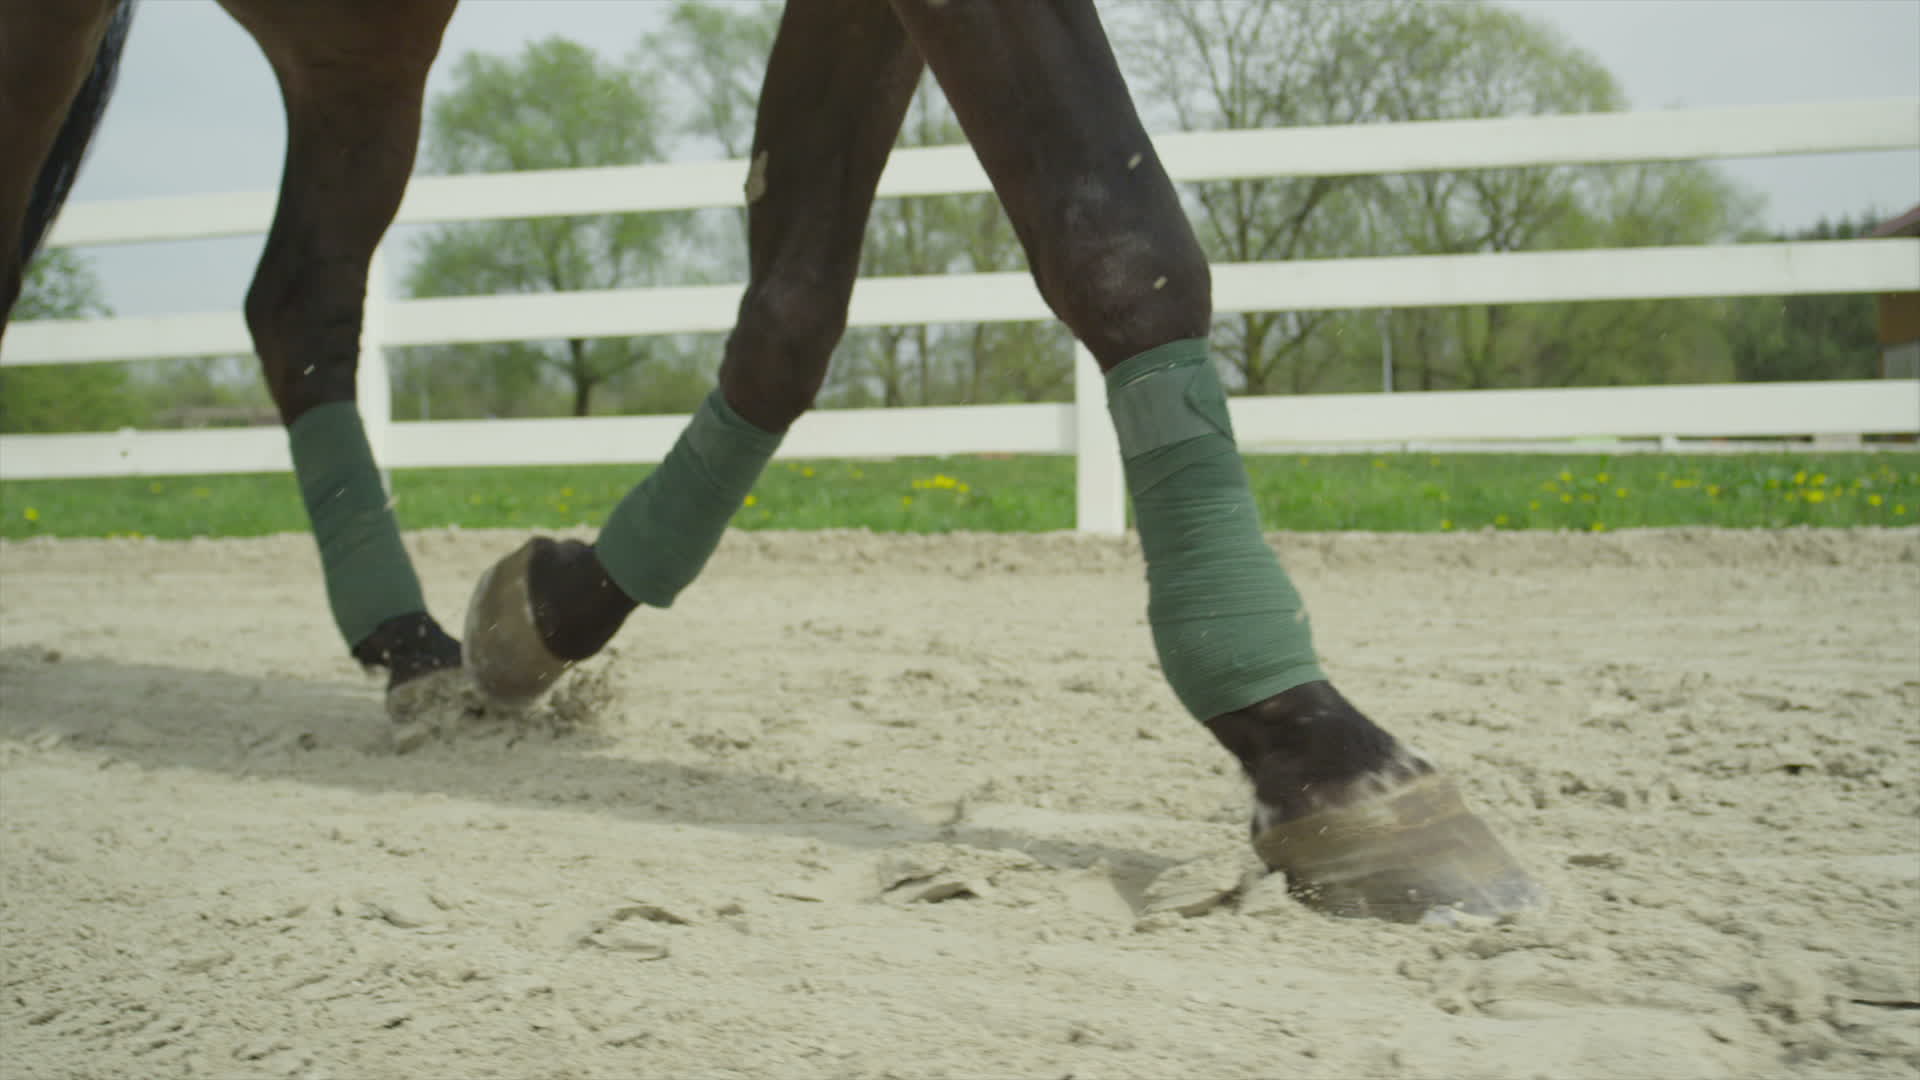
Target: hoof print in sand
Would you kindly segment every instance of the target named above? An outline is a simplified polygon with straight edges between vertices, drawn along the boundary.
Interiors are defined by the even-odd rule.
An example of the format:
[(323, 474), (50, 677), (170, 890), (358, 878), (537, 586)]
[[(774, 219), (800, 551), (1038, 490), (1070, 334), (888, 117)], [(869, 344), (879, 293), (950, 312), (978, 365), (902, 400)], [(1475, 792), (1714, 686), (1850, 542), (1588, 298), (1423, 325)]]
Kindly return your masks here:
[(1201, 916), (1239, 899), (1252, 882), (1259, 880), (1258, 869), (1247, 855), (1237, 851), (1204, 857), (1169, 867), (1153, 878), (1144, 891), (1141, 912), (1142, 918), (1169, 914), (1189, 917)]
[(692, 925), (693, 919), (677, 909), (646, 901), (634, 901), (615, 908), (606, 914), (592, 919), (570, 936), (570, 943), (576, 947), (590, 947), (628, 955), (641, 960), (655, 960), (667, 957), (671, 950), (659, 928)]
[(878, 898), (888, 902), (906, 904), (940, 902), (959, 899), (987, 899), (996, 896), (998, 879), (1006, 873), (1040, 868), (1040, 864), (1020, 853), (969, 848), (957, 845), (930, 844), (883, 857), (877, 868)]

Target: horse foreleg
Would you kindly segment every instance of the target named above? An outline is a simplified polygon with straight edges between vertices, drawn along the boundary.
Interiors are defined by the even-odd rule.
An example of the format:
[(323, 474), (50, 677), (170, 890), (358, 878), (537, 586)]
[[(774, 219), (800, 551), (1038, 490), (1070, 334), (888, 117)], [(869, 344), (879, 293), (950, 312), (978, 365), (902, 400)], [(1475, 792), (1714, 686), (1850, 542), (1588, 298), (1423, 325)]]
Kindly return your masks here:
[(750, 277), (713, 391), (661, 466), (623, 497), (593, 544), (537, 538), (491, 569), (476, 588), (466, 629), (469, 664), (482, 687), (501, 700), (527, 700), (541, 693), (572, 663), (597, 653), (639, 604), (666, 608), (698, 574), (788, 427), (812, 404), (842, 333), (875, 187), (923, 65), (892, 11), (874, 0), (789, 0), (772, 50), (758, 111), (747, 187)]
[(1208, 265), (1131, 101), (1090, 0), (891, 0), (948, 96), (1026, 248), (1039, 290), (1107, 372), (1110, 400), (1148, 569), (1149, 619), (1162, 668), (1178, 698), (1238, 759), (1255, 787), (1254, 846), (1303, 896), (1334, 912), (1417, 920), (1457, 908), (1487, 914), (1535, 903), (1536, 887), (1431, 765), (1362, 714), (1327, 682), (1314, 651), (1304, 605), (1263, 537), (1206, 339), (1211, 317)]
[(422, 699), (440, 700), (461, 665), (460, 646), (431, 618), (372, 455), (356, 402), (356, 371), (369, 260), (396, 211), (412, 168), (425, 78), (452, 6), (450, 0), (379, 3), (344, 2), (289, 5), (259, 0), (225, 0), (229, 11), (252, 33), (276, 71), (287, 112), (287, 148), (276, 214), (244, 309), (273, 401), (288, 431), (295, 471), (321, 556), (329, 605), (341, 636), (357, 661), (389, 673), (388, 704), (397, 721), (410, 722)]

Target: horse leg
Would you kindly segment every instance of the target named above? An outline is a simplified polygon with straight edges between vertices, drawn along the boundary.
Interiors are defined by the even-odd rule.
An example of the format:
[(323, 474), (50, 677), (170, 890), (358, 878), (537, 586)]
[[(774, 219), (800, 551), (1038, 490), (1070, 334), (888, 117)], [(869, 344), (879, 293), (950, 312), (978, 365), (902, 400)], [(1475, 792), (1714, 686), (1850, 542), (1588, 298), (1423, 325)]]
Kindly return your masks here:
[(923, 65), (890, 9), (874, 0), (789, 0), (773, 47), (758, 110), (747, 189), (750, 274), (737, 322), (725, 348), (716, 388), (661, 465), (622, 499), (593, 544), (537, 538), (492, 567), (476, 586), (466, 631), (469, 667), (488, 696), (507, 702), (530, 700), (548, 688), (569, 665), (598, 652), (639, 604), (665, 608), (698, 574), (788, 427), (811, 405), (842, 332), (875, 186)]
[(377, 470), (356, 404), (356, 373), (365, 289), (371, 255), (396, 212), (413, 163), (425, 79), (454, 0), (334, 0), (326, 3), (286, 4), (271, 0), (222, 0), (229, 13), (252, 34), (277, 74), (287, 115), (287, 147), (276, 214), (244, 309), (273, 401), (288, 431), (295, 471), (321, 556), (329, 605), (341, 636), (357, 661), (389, 672), (388, 704), (400, 750), (422, 738), (422, 711), (447, 704), (460, 679), (461, 648), (431, 617)]
[[(130, 12), (121, 0), (47, 4), (40, 0), (0, 0), (0, 42), (32, 43), (30, 48), (8, 48), (0, 43), (0, 333), (21, 292), (25, 267), (79, 166), (97, 111), (79, 101), (90, 79), (110, 80), (113, 58), (106, 44), (110, 25)], [(106, 86), (101, 85), (98, 104), (104, 105)]]
[(1443, 918), (1454, 907), (1485, 914), (1535, 903), (1538, 890), (1434, 767), (1361, 713), (1328, 683), (1316, 660), (1303, 605), (1262, 534), (1205, 339), (1211, 320), (1208, 264), (1135, 111), (1090, 0), (891, 0), (956, 111), (1024, 243), (1039, 290), (1104, 369), (1149, 572), (1149, 619), (1163, 669), (1180, 700), (1240, 762), (1256, 793), (1252, 827), (1258, 852), (1306, 899), (1336, 913), (1400, 919)]

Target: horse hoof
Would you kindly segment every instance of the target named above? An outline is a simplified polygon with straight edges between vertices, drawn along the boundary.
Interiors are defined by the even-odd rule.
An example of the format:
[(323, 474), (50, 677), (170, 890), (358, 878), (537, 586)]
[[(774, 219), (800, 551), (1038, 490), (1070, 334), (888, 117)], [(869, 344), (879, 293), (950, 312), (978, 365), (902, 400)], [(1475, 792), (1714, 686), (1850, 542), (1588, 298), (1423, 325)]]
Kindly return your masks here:
[(1468, 810), (1453, 783), (1442, 775), (1428, 774), (1389, 792), (1268, 827), (1253, 840), (1257, 852), (1270, 868), (1287, 874), (1290, 892), (1307, 905), (1336, 916), (1376, 918), (1403, 923), (1452, 923), (1461, 915), (1492, 917), (1545, 906), (1546, 896), (1475, 814)]
[(530, 541), (485, 571), (477, 582), (468, 607), (465, 626), (465, 661), (476, 686), (493, 702), (513, 706), (529, 704), (552, 686), (572, 664), (553, 655), (542, 642), (533, 614), (528, 573), (535, 542)]
[(390, 688), (385, 696), (389, 721), (389, 747), (396, 755), (409, 753), (451, 729), (470, 722), (486, 713), (486, 705), (468, 673), (458, 667), (429, 672)]

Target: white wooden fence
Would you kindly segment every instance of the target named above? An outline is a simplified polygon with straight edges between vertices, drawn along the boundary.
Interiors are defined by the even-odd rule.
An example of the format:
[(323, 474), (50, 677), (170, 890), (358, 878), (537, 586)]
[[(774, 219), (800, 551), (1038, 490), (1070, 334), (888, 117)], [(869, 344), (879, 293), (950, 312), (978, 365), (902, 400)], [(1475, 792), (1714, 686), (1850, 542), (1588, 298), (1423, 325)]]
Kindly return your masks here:
[[(1175, 181), (1673, 160), (1920, 148), (1920, 98), (1864, 102), (1182, 134), (1154, 139)], [(1920, 239), (1877, 240), (1217, 264), (1213, 281), (1216, 311), (1388, 308), (1471, 304), (1920, 290)], [(1838, 435), (1920, 431), (1920, 382), (1867, 381), (1733, 386), (1447, 392), (1235, 398), (1231, 408), (1242, 443), (1253, 446), (1624, 437)], [(728, 330), (743, 287), (727, 285), (390, 301), (378, 255), (363, 336), (362, 404), (376, 449), (388, 467), (658, 462), (685, 417), (392, 422), (382, 349), (393, 346)], [(780, 452), (784, 457), (868, 457), (987, 452), (1074, 454), (1078, 458), (1078, 524), (1084, 531), (1119, 532), (1125, 517), (1118, 457), (1096, 368), (1080, 354), (1073, 403), (814, 412), (799, 422)], [(746, 164), (728, 161), (415, 179), (397, 216), (401, 224), (739, 206)], [(0, 437), (0, 478), (283, 471), (291, 466), (278, 428)], [(0, 364), (79, 363), (251, 351), (239, 311), (14, 325)], [(264, 233), (273, 210), (271, 192), (73, 204), (50, 237), (56, 246), (127, 243)], [(1051, 317), (1025, 273), (864, 279), (855, 290), (849, 321), (856, 326), (1035, 320)], [(987, 192), (989, 182), (965, 146), (896, 152), (880, 184), (881, 197)]]

